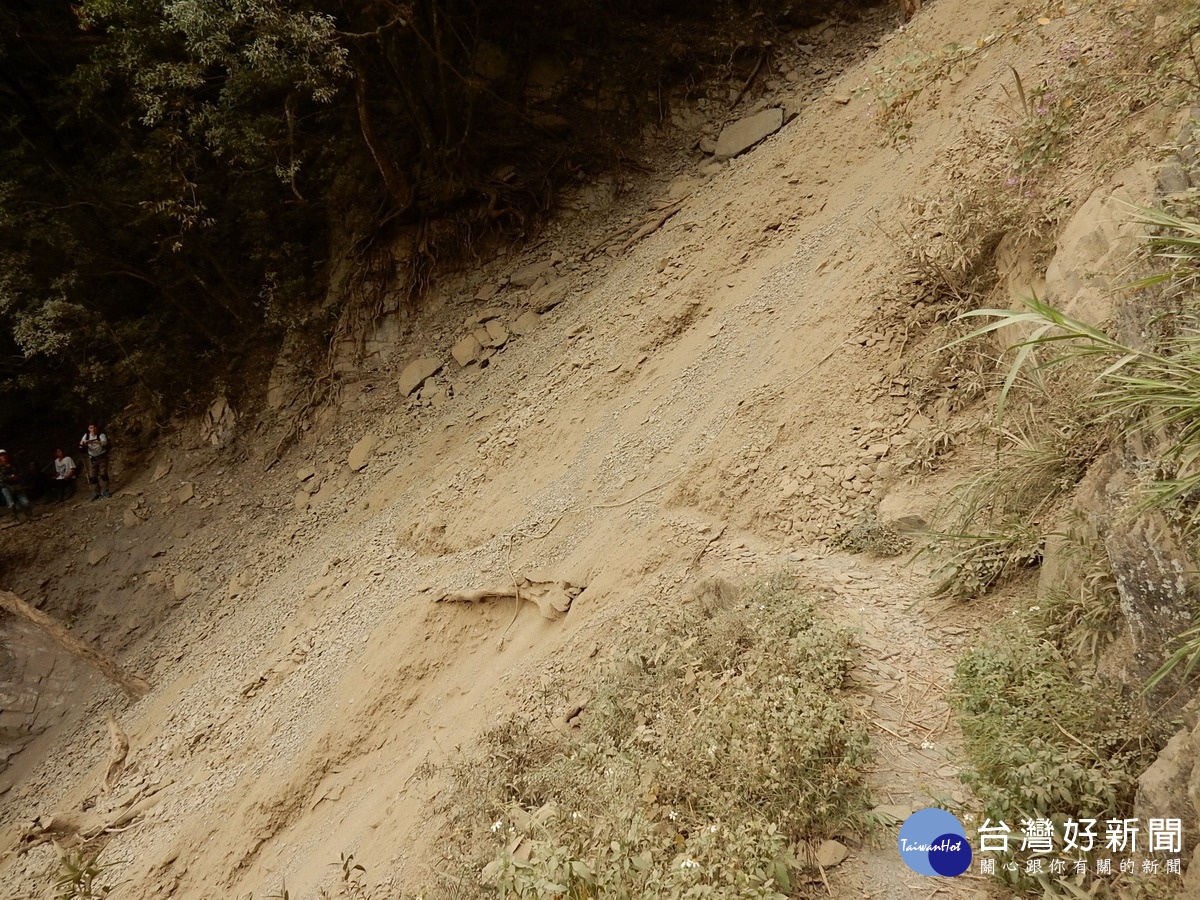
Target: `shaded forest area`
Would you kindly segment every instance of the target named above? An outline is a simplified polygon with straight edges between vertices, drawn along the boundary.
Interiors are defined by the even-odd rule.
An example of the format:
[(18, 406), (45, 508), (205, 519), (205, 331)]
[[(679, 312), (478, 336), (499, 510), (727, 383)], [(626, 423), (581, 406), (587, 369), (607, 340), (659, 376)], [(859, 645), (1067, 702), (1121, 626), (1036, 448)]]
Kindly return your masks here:
[[(556, 185), (622, 161), (622, 140), (663, 116), (663, 87), (751, 63), (780, 29), (807, 26), (845, 4), (821, 0), (577, 0), (555, 3), (532, 0), (85, 0), (75, 3), (5, 0), (0, 18), (0, 431), (44, 413), (107, 417), (128, 407), (154, 422), (203, 400), (214, 378), (233, 379), (244, 359), (291, 328), (329, 332), (340, 311), (322, 302), (334, 256), (387, 254), (383, 280), (415, 304), (437, 261), (455, 257), (486, 233), (522, 237), (552, 202)], [(412, 251), (395, 259), (397, 242)]]

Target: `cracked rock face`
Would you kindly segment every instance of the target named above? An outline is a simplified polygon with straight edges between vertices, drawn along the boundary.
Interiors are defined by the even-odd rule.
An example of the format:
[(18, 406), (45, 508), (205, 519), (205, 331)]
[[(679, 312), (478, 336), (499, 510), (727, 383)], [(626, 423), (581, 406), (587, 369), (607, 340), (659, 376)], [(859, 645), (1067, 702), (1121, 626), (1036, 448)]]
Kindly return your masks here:
[(1190, 626), (1195, 592), (1188, 576), (1188, 559), (1162, 516), (1156, 513), (1145, 513), (1130, 521), (1115, 520), (1104, 542), (1121, 599), (1121, 607), (1132, 638), (1141, 674), (1147, 677), (1159, 668), (1175, 636)]
[[(47, 637), (35, 628), (23, 622), (9, 620), (0, 634), (0, 774), (4, 771), (9, 761), (30, 741), (61, 720), (79, 677), (75, 662)], [(0, 778), (0, 794), (4, 789), (4, 782)]]
[(1191, 864), (1187, 867), (1188, 879), (1184, 891), (1178, 896), (1196, 896), (1196, 889), (1200, 887), (1200, 866), (1195, 865), (1200, 856), (1200, 846), (1197, 842), (1197, 827), (1200, 822), (1200, 755), (1200, 725), (1182, 729), (1171, 739), (1155, 761), (1139, 778), (1134, 810), (1135, 815), (1147, 822), (1152, 818), (1181, 819), (1182, 842), (1179, 855), (1185, 859), (1192, 854)]

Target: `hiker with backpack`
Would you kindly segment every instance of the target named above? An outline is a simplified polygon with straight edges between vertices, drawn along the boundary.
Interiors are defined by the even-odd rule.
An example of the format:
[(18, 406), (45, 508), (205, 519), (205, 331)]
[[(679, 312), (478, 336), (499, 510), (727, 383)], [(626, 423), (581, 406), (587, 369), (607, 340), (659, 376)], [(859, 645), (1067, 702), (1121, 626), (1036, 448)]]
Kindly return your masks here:
[(79, 448), (87, 451), (88, 467), (88, 480), (92, 488), (92, 500), (111, 497), (109, 490), (109, 469), (108, 460), (109, 442), (107, 436), (99, 430), (95, 423), (89, 423), (86, 432), (80, 440)]

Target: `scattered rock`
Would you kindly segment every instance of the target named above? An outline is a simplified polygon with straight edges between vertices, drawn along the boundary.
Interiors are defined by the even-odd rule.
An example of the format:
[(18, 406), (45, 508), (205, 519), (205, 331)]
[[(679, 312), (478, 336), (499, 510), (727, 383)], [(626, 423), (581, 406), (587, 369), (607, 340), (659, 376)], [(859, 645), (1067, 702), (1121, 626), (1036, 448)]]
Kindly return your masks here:
[(439, 393), (441, 389), (436, 379), (430, 378), (425, 381), (418, 395), (418, 400), (422, 403), (428, 403), (432, 401), (435, 395)]
[(478, 359), (483, 348), (475, 334), (469, 334), (455, 343), (451, 350), (452, 356), (461, 367), (465, 367)]
[(882, 524), (903, 531), (918, 531), (923, 530), (927, 521), (933, 520), (939, 499), (938, 495), (922, 487), (905, 485), (899, 485), (888, 492), (879, 503), (877, 514), (878, 521)]
[(490, 346), (498, 349), (508, 342), (510, 336), (508, 331), (501, 322), (495, 320), (491, 320), (486, 323), (486, 327), (490, 340)]
[[(698, 179), (687, 175), (682, 175), (675, 178), (668, 187), (668, 199), (673, 201), (683, 199), (694, 193), (700, 183)], [(715, 150), (715, 143), (712, 149)]]
[(430, 356), (420, 358), (408, 364), (401, 372), (398, 379), (398, 389), (402, 398), (410, 395), (420, 387), (426, 379), (433, 375), (443, 367), (442, 359)]
[(202, 438), (215, 447), (224, 446), (232, 439), (237, 420), (237, 415), (224, 397), (219, 397), (208, 407), (201, 426)]
[(309, 503), (313, 507), (321, 506), (336, 496), (338, 492), (338, 487), (335, 482), (327, 480), (320, 490), (309, 499)]
[(194, 498), (196, 494), (193, 483), (189, 482), (185, 482), (175, 493), (175, 499), (180, 505), (185, 504)]
[(499, 292), (501, 285), (492, 283), (482, 286), (476, 293), (474, 299), (485, 302), (491, 299)]
[(871, 811), (883, 824), (887, 825), (900, 824), (912, 814), (913, 810), (909, 807), (898, 805), (884, 805), (875, 806)]
[(231, 577), (230, 581), (227, 587), (226, 595), (227, 599), (235, 599), (246, 594), (253, 583), (253, 573), (249, 570), (244, 570)]
[(839, 841), (833, 840), (825, 840), (816, 851), (816, 863), (824, 869), (835, 867), (844, 861), (849, 856), (849, 849)]
[(781, 128), (783, 124), (783, 110), (779, 108), (771, 108), (728, 125), (722, 131), (715, 147), (714, 158), (718, 160), (730, 159), (750, 149), (761, 141)]
[(520, 268), (510, 276), (510, 282), (516, 287), (530, 287), (540, 278), (544, 277), (552, 268), (549, 259)]
[(168, 460), (158, 464), (151, 478), (151, 483), (156, 483), (169, 474), (172, 468), (172, 463)]
[(95, 566), (106, 559), (110, 551), (108, 547), (98, 547), (90, 550), (87, 557), (88, 565)]
[(534, 592), (533, 600), (538, 605), (540, 614), (546, 619), (555, 620), (563, 617), (569, 609), (573, 598), (561, 584), (554, 584), (546, 587), (544, 593)]
[(304, 467), (297, 471), (296, 475), (297, 481), (302, 483), (311, 479), (316, 475), (315, 469), (311, 467)]
[(378, 443), (378, 436), (372, 432), (368, 432), (354, 445), (349, 454), (347, 462), (352, 471), (360, 471), (366, 467), (373, 452)]
[(469, 326), (485, 323), (491, 320), (501, 318), (505, 314), (505, 310), (495, 307), (489, 307), (476, 314), (468, 319), (466, 324)]
[(173, 591), (173, 595), (176, 601), (181, 601), (192, 595), (198, 587), (198, 581), (194, 575), (189, 572), (180, 572), (174, 576), (172, 585)]
[(532, 311), (526, 311), (519, 316), (510, 326), (512, 333), (518, 336), (526, 335), (535, 329), (540, 321), (540, 315)]
[(294, 504), (297, 511), (302, 512), (308, 510), (310, 503), (310, 494), (305, 490), (296, 491), (294, 498)]
[(924, 518), (914, 515), (906, 515), (895, 518), (889, 522), (890, 526), (896, 531), (902, 533), (917, 533), (926, 531), (928, 528), (928, 523)]
[(534, 312), (544, 314), (564, 301), (569, 293), (569, 288), (565, 280), (548, 286), (534, 294), (531, 303)]
[(142, 520), (134, 509), (131, 507), (125, 509), (123, 513), (123, 520), (126, 527), (132, 528), (141, 524)]

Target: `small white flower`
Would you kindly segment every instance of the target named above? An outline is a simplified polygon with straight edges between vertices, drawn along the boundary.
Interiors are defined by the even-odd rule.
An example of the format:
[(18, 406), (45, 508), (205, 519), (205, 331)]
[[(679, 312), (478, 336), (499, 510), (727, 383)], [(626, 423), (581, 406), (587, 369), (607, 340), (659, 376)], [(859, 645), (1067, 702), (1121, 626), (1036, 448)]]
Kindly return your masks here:
[(711, 825), (709, 828), (710, 832), (714, 834), (718, 833), (719, 829), (719, 826), (715, 825)]
[(700, 866), (696, 860), (689, 858), (681, 861), (680, 866), (681, 870), (686, 872), (699, 870)]
[(1036, 605), (1029, 607), (1029, 611), (1038, 611), (1040, 610), (1040, 606)]
[(578, 820), (582, 818), (581, 814), (577, 811), (573, 811), (571, 815), (572, 820)]
[(923, 750), (931, 750), (936, 749), (936, 744), (931, 741), (925, 741), (919, 746)]
[(504, 822), (502, 820), (498, 820), (493, 823), (490, 829), (492, 833), (496, 833), (500, 831), (504, 826)]

